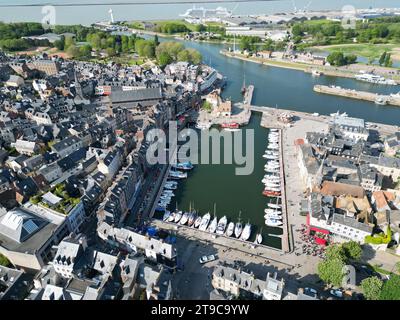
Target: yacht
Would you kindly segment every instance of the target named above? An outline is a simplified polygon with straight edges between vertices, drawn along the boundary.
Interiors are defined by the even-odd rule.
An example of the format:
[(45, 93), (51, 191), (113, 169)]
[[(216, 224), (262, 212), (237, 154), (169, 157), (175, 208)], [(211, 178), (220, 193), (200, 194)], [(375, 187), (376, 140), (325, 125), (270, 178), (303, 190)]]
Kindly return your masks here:
[(319, 71), (314, 69), (313, 71), (312, 69), (312, 76), (317, 77), (321, 76), (322, 73)]
[(235, 226), (234, 222), (230, 222), (228, 225), (226, 232), (226, 234), (229, 238), (230, 237), (232, 236), (234, 232)]
[(255, 243), (257, 244), (261, 244), (263, 239), (262, 237), (261, 230), (260, 233), (259, 232), (256, 236)]
[(177, 223), (181, 220), (183, 213), (182, 211), (178, 211), (175, 216), (174, 222)]
[(268, 173), (279, 173), (280, 169), (281, 168), (265, 168), (264, 171)]
[(207, 231), (206, 230), (210, 221), (211, 217), (210, 213), (206, 213), (208, 214), (205, 214), (202, 218), (199, 228), (199, 230), (203, 231)]
[(194, 224), (198, 217), (197, 213), (196, 211), (192, 211), (190, 215), (189, 216), (188, 221), (188, 225), (191, 226)]
[(267, 220), (271, 219), (276, 220), (281, 220), (283, 219), (282, 216), (275, 214), (266, 214), (265, 213), (264, 218)]
[(226, 229), (227, 225), (227, 218), (228, 217), (224, 216), (218, 221), (216, 232), (216, 233), (220, 235), (223, 235)]
[(277, 144), (271, 144), (267, 146), (269, 147), (267, 148), (274, 150), (279, 150), (279, 145)]
[(240, 216), (239, 214), (239, 219), (235, 226), (234, 233), (236, 238), (239, 238), (241, 235), (243, 230), (243, 226), (240, 220)]
[(205, 130), (211, 129), (209, 128), (213, 125), (210, 122), (206, 123), (200, 123), (198, 122), (195, 126), (196, 129)]
[(209, 226), (208, 231), (211, 233), (215, 233), (215, 232), (217, 228), (218, 223), (218, 219), (215, 215), (214, 218), (211, 222)]
[(200, 225), (202, 221), (202, 216), (199, 215), (196, 219), (193, 226), (196, 228), (198, 228)]
[(267, 214), (276, 214), (281, 215), (282, 213), (281, 211), (274, 209), (266, 209), (263, 211)]
[(169, 190), (173, 191), (171, 190), (176, 190), (177, 188), (177, 186), (176, 185), (166, 184), (164, 187), (165, 190)]
[(176, 171), (170, 170), (169, 174), (170, 178), (175, 179), (183, 179), (187, 178), (187, 174), (186, 172)]
[(175, 218), (177, 212), (175, 211), (173, 212), (172, 212), (168, 218), (168, 222), (172, 222), (176, 219)]
[(280, 220), (272, 219), (266, 219), (265, 222), (266, 225), (269, 226), (273, 227), (282, 226), (283, 224)]
[(185, 162), (181, 163), (178, 163), (174, 165), (172, 165), (172, 169), (173, 168), (177, 170), (189, 171), (193, 169), (194, 167), (192, 163), (190, 162)]
[(251, 227), (252, 227), (250, 223), (247, 223), (244, 228), (241, 235), (241, 240), (247, 241), (250, 238), (251, 234)]
[(188, 212), (184, 212), (181, 219), (180, 220), (180, 224), (183, 225), (184, 225), (188, 222), (189, 214)]
[(268, 203), (268, 207), (274, 209), (281, 209), (282, 206), (277, 204), (272, 203)]
[(377, 84), (392, 85), (397, 85), (397, 82), (391, 79), (386, 79), (385, 77), (378, 75), (377, 75), (370, 73), (362, 73), (355, 75), (355, 79), (361, 81)]
[(275, 155), (270, 155), (266, 154), (268, 155), (263, 155), (264, 158), (270, 160), (279, 160), (279, 156)]
[(384, 98), (386, 97), (381, 96), (377, 96), (374, 102), (376, 103), (374, 104), (381, 105), (385, 105), (389, 102)]

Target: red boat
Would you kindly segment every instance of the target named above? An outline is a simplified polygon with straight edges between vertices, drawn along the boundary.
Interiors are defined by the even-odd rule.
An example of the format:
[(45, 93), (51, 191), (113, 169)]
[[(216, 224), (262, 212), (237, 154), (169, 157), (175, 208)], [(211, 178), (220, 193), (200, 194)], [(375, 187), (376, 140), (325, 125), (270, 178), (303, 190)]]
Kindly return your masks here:
[(239, 129), (239, 124), (237, 123), (225, 123), (221, 124), (221, 127), (224, 128), (235, 129)]
[(262, 194), (265, 196), (269, 197), (276, 196), (280, 196), (281, 194), (281, 193), (276, 191), (272, 191), (264, 190)]

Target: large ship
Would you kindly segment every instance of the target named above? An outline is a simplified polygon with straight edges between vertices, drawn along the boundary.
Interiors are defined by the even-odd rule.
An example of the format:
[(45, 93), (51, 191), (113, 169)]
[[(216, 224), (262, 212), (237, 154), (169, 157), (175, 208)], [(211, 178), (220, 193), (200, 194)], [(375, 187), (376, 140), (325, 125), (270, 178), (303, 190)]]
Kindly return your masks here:
[(197, 9), (194, 5), (193, 8), (187, 10), (184, 14), (180, 14), (180, 16), (186, 19), (205, 20), (213, 20), (230, 17), (232, 16), (232, 12), (230, 11), (226, 8), (222, 7), (218, 7), (215, 9), (209, 9), (202, 7), (198, 7)]
[(395, 81), (391, 79), (386, 79), (385, 77), (378, 75), (377, 75), (370, 73), (362, 73), (355, 75), (355, 79), (361, 81), (367, 82), (375, 84), (393, 85), (397, 85), (396, 81)]

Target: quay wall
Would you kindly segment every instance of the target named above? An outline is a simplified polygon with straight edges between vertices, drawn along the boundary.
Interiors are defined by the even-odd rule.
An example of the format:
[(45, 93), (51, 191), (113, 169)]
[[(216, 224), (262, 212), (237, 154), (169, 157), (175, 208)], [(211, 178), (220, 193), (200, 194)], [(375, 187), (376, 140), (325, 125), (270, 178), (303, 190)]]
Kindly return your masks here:
[(354, 99), (362, 100), (366, 101), (375, 102), (378, 97), (382, 99), (386, 104), (396, 106), (400, 106), (400, 98), (392, 97), (388, 95), (379, 95), (375, 93), (368, 92), (362, 91), (358, 91), (344, 88), (327, 86), (323, 85), (314, 85), (314, 91), (320, 93), (338, 96)]

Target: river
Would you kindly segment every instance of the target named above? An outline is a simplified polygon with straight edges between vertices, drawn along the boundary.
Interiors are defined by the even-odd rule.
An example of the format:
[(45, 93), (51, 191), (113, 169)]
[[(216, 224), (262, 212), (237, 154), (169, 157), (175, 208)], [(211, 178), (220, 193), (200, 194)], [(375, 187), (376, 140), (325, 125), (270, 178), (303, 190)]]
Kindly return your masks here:
[[(143, 4), (146, 1), (140, 0), (51, 0), (0, 0), (0, 5), (4, 5), (9, 4), (13, 5), (24, 4), (24, 5), (49, 3), (56, 4), (78, 4), (96, 3), (96, 6), (73, 6), (56, 7), (55, 24), (81, 24), (88, 25), (100, 21), (109, 20), (110, 16), (108, 12), (110, 8), (113, 10), (115, 20), (121, 21), (126, 20), (175, 19), (179, 18), (179, 14), (185, 13), (187, 9), (191, 8), (193, 4), (178, 4), (179, 0), (172, 4), (168, 4), (169, 0), (156, 0), (166, 4), (158, 4), (156, 11), (153, 4)], [(323, 0), (305, 0), (265, 1), (242, 3), (233, 3), (228, 0), (223, 3), (213, 3), (210, 0), (199, 0), (196, 6), (201, 6), (212, 9), (221, 6), (228, 8), (238, 15), (264, 13), (269, 14), (292, 11), (296, 8), (298, 11), (308, 6), (308, 10), (339, 9), (346, 5), (352, 5), (357, 8), (380, 7), (398, 7), (398, 0), (333, 0), (329, 1)], [(0, 7), (0, 21), (8, 22), (33, 21), (41, 22), (46, 13), (42, 13), (42, 7), (15, 7)], [(128, 2), (133, 3), (137, 2), (142, 3), (139, 5), (109, 5), (113, 2), (117, 2), (121, 4)]]

